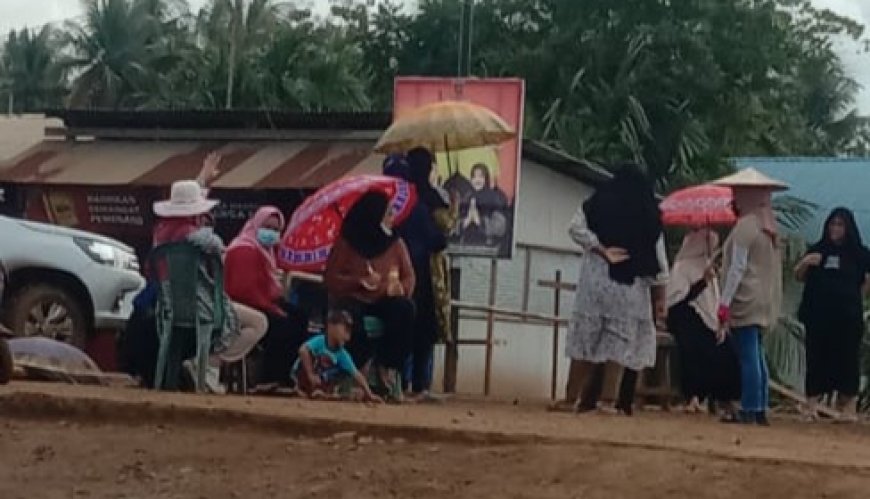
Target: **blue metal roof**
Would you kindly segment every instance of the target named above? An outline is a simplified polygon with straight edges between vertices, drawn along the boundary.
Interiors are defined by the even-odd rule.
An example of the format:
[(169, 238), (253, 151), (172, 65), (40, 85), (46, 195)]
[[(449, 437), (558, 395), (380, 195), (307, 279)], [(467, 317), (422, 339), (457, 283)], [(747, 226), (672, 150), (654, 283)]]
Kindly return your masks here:
[(813, 203), (818, 206), (814, 218), (805, 224), (801, 233), (806, 240), (812, 242), (820, 237), (823, 223), (829, 212), (835, 207), (843, 206), (854, 211), (864, 242), (870, 241), (870, 158), (789, 157), (745, 157), (732, 159), (738, 169), (752, 167), (769, 176), (787, 183), (792, 188), (784, 193)]

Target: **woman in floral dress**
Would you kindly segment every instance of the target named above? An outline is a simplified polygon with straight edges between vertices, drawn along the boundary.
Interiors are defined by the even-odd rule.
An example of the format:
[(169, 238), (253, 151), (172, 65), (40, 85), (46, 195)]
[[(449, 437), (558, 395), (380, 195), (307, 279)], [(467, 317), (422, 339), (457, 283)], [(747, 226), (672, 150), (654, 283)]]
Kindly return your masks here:
[[(651, 183), (636, 165), (628, 164), (620, 167), (610, 181), (602, 186), (577, 212), (570, 227), (570, 236), (584, 249), (575, 304), (569, 326), (565, 353), (574, 361), (579, 363), (579, 377), (584, 386), (575, 406), (581, 412), (595, 409), (602, 390), (605, 363), (613, 362), (624, 368), (616, 409), (627, 415), (631, 415), (638, 370), (655, 365), (656, 329), (652, 303), (653, 289), (665, 285), (668, 266), (666, 258), (659, 211)], [(656, 304), (658, 318), (664, 318), (664, 302)]]

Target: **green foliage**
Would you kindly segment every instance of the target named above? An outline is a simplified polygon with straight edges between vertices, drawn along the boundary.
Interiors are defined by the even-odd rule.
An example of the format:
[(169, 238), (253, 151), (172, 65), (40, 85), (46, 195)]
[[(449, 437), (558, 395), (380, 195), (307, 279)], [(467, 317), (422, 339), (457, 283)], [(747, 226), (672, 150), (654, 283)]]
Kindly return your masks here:
[(765, 334), (763, 338), (769, 366), (770, 376), (781, 383), (802, 392), (806, 373), (805, 332), (802, 324), (793, 318), (787, 317), (781, 317), (777, 325)]
[(17, 112), (59, 105), (66, 93), (64, 73), (56, 55), (60, 45), (57, 32), (48, 25), (39, 30), (31, 30), (11, 31), (6, 40), (0, 63), (0, 101), (8, 106), (12, 112)]
[[(391, 105), (393, 80), (397, 75), (455, 76), (469, 70), (473, 77), (519, 76), (525, 79), (527, 91), (525, 134), (580, 157), (604, 164), (632, 158), (645, 166), (665, 191), (719, 176), (731, 169), (726, 159), (737, 155), (845, 155), (870, 153), (870, 122), (854, 110), (857, 87), (833, 49), (835, 36), (864, 41), (863, 26), (801, 0), (657, 0), (477, 0), (472, 14), (469, 0), (421, 0), (413, 12), (397, 0), (331, 0), (331, 14), (318, 18), (302, 7), (306, 2), (267, 0), (212, 0), (198, 12), (191, 12), (187, 0), (82, 0), (85, 16), (58, 29), (12, 32), (6, 41), (0, 66), (0, 96), (12, 97), (15, 111), (32, 111), (64, 102), (73, 107), (132, 108), (270, 108), (304, 110), (385, 110)], [(471, 37), (459, 38), (461, 22)]]

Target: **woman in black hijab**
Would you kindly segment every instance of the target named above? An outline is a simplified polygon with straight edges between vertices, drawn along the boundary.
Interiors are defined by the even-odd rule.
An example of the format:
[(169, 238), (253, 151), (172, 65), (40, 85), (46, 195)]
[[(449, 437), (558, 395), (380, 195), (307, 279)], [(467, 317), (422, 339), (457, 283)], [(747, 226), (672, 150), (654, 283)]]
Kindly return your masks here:
[(837, 393), (838, 407), (845, 412), (848, 419), (855, 420), (855, 400), (859, 385), (860, 345), (864, 330), (863, 311), (863, 290), (870, 272), (870, 253), (863, 243), (852, 212), (845, 208), (835, 208), (824, 223), (824, 233), (820, 241), (809, 248), (808, 253), (795, 268), (796, 278), (806, 283), (798, 316), (807, 329), (805, 346), (807, 367), (806, 380), (807, 416), (812, 419), (817, 418), (816, 406), (821, 395)]
[[(412, 339), (411, 330), (414, 320), (414, 306), (411, 299), (415, 289), (415, 276), (406, 246), (393, 229), (392, 214), (387, 196), (377, 193), (369, 193), (362, 196), (352, 207), (344, 218), (340, 236), (332, 248), (324, 275), (324, 281), (331, 300), (336, 307), (350, 311), (355, 317), (353, 334), (348, 348), (357, 366), (363, 366), (372, 358), (379, 371), (384, 390), (379, 390), (379, 395), (401, 397), (397, 376), (411, 350)], [(383, 328), (368, 328), (366, 317), (380, 319)]]
[(431, 184), (429, 179), (433, 168), (433, 156), (426, 148), (415, 148), (408, 152), (405, 159), (392, 157), (388, 158), (384, 166), (384, 174), (405, 179), (415, 185), (419, 199), (408, 218), (396, 229), (408, 248), (417, 281), (413, 298), (416, 309), (413, 337), (413, 349), (404, 373), (405, 388), (423, 400), (429, 399), (432, 381), (434, 345), (438, 338), (438, 318), (435, 300), (432, 262), (434, 255), (445, 249), (447, 244), (446, 235), (436, 226), (432, 211), (445, 207), (441, 194)]
[(654, 277), (662, 270), (655, 249), (656, 243), (661, 236), (663, 229), (659, 207), (651, 183), (637, 166), (624, 164), (618, 167), (612, 180), (599, 188), (583, 205), (588, 227), (596, 235), (603, 246), (624, 248), (630, 257), (626, 260), (610, 266), (609, 272), (612, 279), (622, 284), (632, 284), (637, 277)]
[[(638, 370), (654, 366), (656, 349), (655, 339), (656, 329), (653, 316), (652, 291), (663, 284), (668, 268), (664, 252), (660, 215), (651, 183), (635, 164), (617, 166), (613, 179), (601, 186), (576, 214), (569, 230), (570, 235), (584, 250), (574, 308), (567, 335), (566, 352), (572, 360), (572, 371), (576, 379), (569, 379), (568, 398), (577, 398), (577, 408), (582, 411), (595, 409), (602, 390), (605, 364), (610, 361), (624, 367), (617, 409), (627, 415), (631, 414)], [(664, 302), (656, 304), (659, 318), (663, 318)]]

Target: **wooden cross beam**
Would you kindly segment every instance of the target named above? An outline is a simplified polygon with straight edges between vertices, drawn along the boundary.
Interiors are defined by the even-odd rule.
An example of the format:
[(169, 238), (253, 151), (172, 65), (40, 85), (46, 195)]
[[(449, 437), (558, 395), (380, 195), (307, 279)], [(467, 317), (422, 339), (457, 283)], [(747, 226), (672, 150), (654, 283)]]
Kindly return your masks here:
[(541, 287), (556, 289), (563, 291), (575, 292), (577, 289), (577, 285), (572, 283), (567, 283), (560, 281), (544, 280), (540, 280), (536, 283)]

